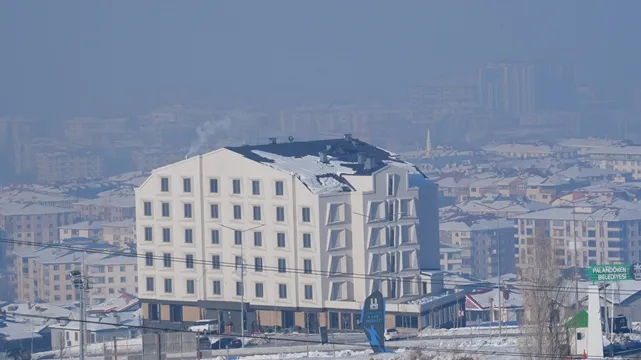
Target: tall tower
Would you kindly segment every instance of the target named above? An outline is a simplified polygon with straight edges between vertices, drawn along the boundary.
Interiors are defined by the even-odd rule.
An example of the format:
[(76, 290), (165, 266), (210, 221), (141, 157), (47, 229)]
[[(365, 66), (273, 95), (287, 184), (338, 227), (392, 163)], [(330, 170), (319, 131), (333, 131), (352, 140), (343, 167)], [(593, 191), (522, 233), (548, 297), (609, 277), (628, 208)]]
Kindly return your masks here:
[(431, 135), (429, 127), (428, 126), (426, 137), (425, 158), (430, 158), (431, 156), (432, 148)]

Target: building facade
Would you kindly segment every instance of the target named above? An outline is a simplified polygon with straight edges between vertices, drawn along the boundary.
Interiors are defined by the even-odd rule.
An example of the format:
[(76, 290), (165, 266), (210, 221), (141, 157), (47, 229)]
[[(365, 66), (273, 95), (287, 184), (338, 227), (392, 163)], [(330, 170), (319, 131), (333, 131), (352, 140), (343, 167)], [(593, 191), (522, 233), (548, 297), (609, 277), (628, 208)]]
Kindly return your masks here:
[(393, 154), (345, 135), (345, 139), (224, 148), (155, 170), (136, 191), (137, 217), (136, 222), (138, 251), (144, 254), (139, 260), (139, 287), (144, 316), (149, 326), (169, 326), (214, 317), (240, 328), (240, 305), (244, 300), (247, 330), (254, 326), (302, 327), (314, 330), (321, 324), (338, 324), (340, 328), (355, 328), (362, 301), (377, 288), (391, 301), (401, 302), (419, 298), (433, 287), (421, 278), (421, 270), (439, 271), (438, 232), (438, 193), (436, 185), (430, 182), (412, 165), (398, 160)]
[(548, 244), (553, 247), (559, 266), (568, 268), (576, 265), (582, 267), (605, 264), (632, 263), (640, 261), (641, 257), (641, 212), (632, 210), (601, 206), (577, 206), (573, 207), (557, 207), (518, 216), (517, 221), (516, 248), (516, 265), (520, 273), (534, 266), (537, 245)]

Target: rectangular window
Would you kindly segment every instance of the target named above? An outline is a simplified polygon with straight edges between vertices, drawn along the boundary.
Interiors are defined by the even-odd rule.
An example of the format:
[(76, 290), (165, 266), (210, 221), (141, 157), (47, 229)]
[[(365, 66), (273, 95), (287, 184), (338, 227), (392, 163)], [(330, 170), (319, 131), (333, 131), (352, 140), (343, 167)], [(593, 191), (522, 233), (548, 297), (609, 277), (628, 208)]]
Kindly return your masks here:
[(186, 288), (187, 294), (195, 294), (195, 281), (193, 280), (186, 280)]
[(219, 270), (221, 266), (220, 257), (219, 255), (212, 255), (212, 269), (217, 270)]
[(182, 305), (169, 305), (170, 319), (171, 322), (176, 322), (178, 323), (183, 321), (183, 309)]
[(387, 209), (387, 221), (394, 221), (395, 219), (395, 214), (394, 203), (392, 202), (388, 202)]
[(262, 217), (261, 214), (261, 207), (259, 206), (253, 206), (253, 220), (256, 221), (260, 221)]
[(276, 221), (279, 222), (284, 222), (285, 220), (285, 211), (284, 207), (280, 206), (279, 205), (276, 209)]
[(214, 178), (211, 178), (209, 182), (210, 189), (210, 193), (217, 193), (219, 192), (219, 188), (218, 179)]
[(153, 239), (153, 232), (152, 227), (145, 227), (144, 230), (144, 235), (145, 241), (152, 241)]
[(164, 279), (164, 292), (167, 293), (172, 293), (173, 289), (172, 288), (172, 280), (170, 279)]
[(154, 291), (154, 278), (152, 277), (146, 277), (146, 291)]
[(152, 203), (148, 201), (145, 201), (143, 204), (144, 212), (144, 216), (152, 216)]
[(252, 195), (256, 195), (256, 196), (260, 195), (260, 182), (257, 180), (252, 180)]
[(280, 284), (278, 285), (279, 297), (281, 299), (286, 299), (287, 297), (287, 285), (285, 284)]
[(286, 244), (285, 233), (280, 232), (278, 233), (277, 234), (277, 247), (282, 248), (286, 247)]
[(169, 253), (164, 253), (163, 256), (163, 266), (166, 268), (170, 268), (172, 265), (172, 255)]
[(170, 204), (166, 202), (163, 202), (161, 205), (162, 211), (162, 213), (161, 211), (163, 217), (170, 217)]
[(215, 229), (214, 229), (212, 230), (211, 231), (211, 243), (215, 245), (219, 245), (220, 243), (220, 234), (219, 230)]
[(183, 178), (183, 192), (186, 193), (190, 193), (192, 192), (191, 179), (189, 178)]
[(169, 192), (169, 178), (165, 177), (162, 177), (161, 180), (161, 192)]
[(312, 260), (310, 259), (304, 259), (304, 273), (307, 274), (311, 274), (312, 272)]
[(192, 213), (192, 204), (189, 203), (185, 203), (184, 206), (184, 218), (189, 219), (191, 219), (193, 214)]
[(305, 285), (304, 290), (304, 295), (306, 300), (313, 300), (313, 289), (312, 285)]
[(156, 321), (160, 320), (160, 305), (158, 304), (148, 304), (148, 312), (149, 320)]
[(154, 264), (154, 257), (152, 252), (146, 252), (145, 255), (145, 262), (146, 266), (153, 266)]
[(390, 196), (394, 196), (395, 184), (395, 175), (393, 174), (388, 174), (388, 184), (387, 195)]
[(193, 243), (193, 229), (185, 229), (184, 233), (185, 237), (185, 243), (189, 243), (189, 244)]
[(213, 283), (213, 294), (216, 295), (221, 295), (221, 281), (219, 280), (214, 280)]
[(302, 210), (302, 221), (306, 223), (312, 222), (311, 221), (311, 211), (309, 207), (303, 207)]
[(234, 194), (241, 194), (241, 182), (239, 179), (235, 179), (232, 181), (233, 193)]
[(278, 272), (281, 273), (285, 273), (287, 272), (286, 259), (282, 258), (279, 258), (278, 261)]
[(240, 205), (233, 205), (233, 218), (236, 220), (241, 220), (242, 218), (242, 209)]
[(263, 259), (259, 257), (256, 257), (255, 260), (255, 271), (258, 272), (262, 272), (263, 270)]
[(194, 257), (192, 254), (188, 254), (186, 255), (185, 264), (187, 269), (193, 269), (194, 267)]
[(162, 231), (162, 238), (163, 242), (170, 242), (171, 240), (171, 232), (170, 228), (163, 228)]
[(235, 270), (240, 270), (238, 269), (242, 267), (242, 258), (239, 256), (235, 256)]
[(236, 296), (242, 296), (243, 294), (243, 283), (239, 281), (237, 281), (236, 284)]
[(303, 248), (311, 248), (311, 234), (309, 233), (303, 233)]
[(275, 184), (275, 195), (278, 196), (283, 196), (284, 194), (284, 185), (283, 181), (276, 181)]
[(259, 231), (255, 231), (254, 234), (254, 246), (259, 247), (263, 246), (262, 245), (262, 232)]
[(255, 286), (255, 297), (258, 298), (263, 298), (264, 296), (264, 288), (262, 283), (256, 283)]
[(237, 230), (235, 230), (234, 233), (234, 244), (237, 245), (242, 245), (242, 232)]
[(211, 204), (210, 207), (210, 218), (213, 219), (219, 219), (220, 214), (219, 213), (219, 205), (217, 204)]

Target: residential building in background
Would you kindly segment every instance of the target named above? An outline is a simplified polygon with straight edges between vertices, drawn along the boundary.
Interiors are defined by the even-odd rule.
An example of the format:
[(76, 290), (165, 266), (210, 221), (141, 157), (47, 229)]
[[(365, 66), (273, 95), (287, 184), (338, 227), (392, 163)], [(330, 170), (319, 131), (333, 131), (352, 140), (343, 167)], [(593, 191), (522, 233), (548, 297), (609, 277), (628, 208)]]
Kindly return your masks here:
[(519, 274), (534, 266), (537, 246), (553, 246), (559, 265), (566, 268), (575, 266), (584, 267), (603, 264), (634, 263), (641, 260), (641, 208), (635, 209), (618, 208), (601, 205), (584, 205), (566, 206), (552, 208), (521, 215), (517, 217), (518, 232), (516, 236), (516, 264)]
[(39, 244), (44, 244), (58, 242), (59, 238), (58, 228), (61, 226), (71, 224), (78, 218), (78, 214), (75, 209), (41, 205), (9, 202), (0, 205), (0, 228), (4, 229), (5, 235), (14, 242), (9, 244), (10, 248), (16, 247), (24, 243), (30, 245), (34, 243)]
[(103, 234), (103, 222), (88, 221), (84, 221), (62, 226), (58, 228), (59, 235), (59, 239), (61, 242), (65, 240), (79, 237), (95, 239), (101, 239)]
[(464, 220), (451, 221), (440, 224), (441, 242), (454, 245), (462, 249), (461, 273), (480, 279), (487, 279), (502, 274), (512, 273), (515, 269), (514, 255), (515, 251), (514, 244), (515, 226), (513, 220), (499, 218), (493, 219), (482, 219), (471, 217)]
[(128, 244), (135, 244), (136, 238), (135, 219), (128, 219), (120, 221), (104, 223), (102, 226), (102, 237), (103, 241), (116, 246), (122, 246)]
[(463, 248), (449, 243), (440, 242), (440, 263), (442, 271), (447, 271), (455, 273), (462, 273), (462, 262)]
[[(324, 323), (331, 328), (354, 329), (364, 300), (373, 290), (380, 290), (388, 300), (388, 326), (400, 326), (402, 316), (407, 318), (407, 327), (439, 326), (456, 320), (450, 314), (436, 321), (437, 311), (452, 311), (464, 301), (460, 294), (446, 294), (436, 301), (413, 302), (427, 294), (442, 293), (439, 258), (437, 187), (412, 165), (400, 160), (393, 154), (348, 136), (343, 139), (280, 143), (224, 148), (157, 169), (136, 191), (137, 217), (137, 249), (142, 255), (138, 262), (140, 298), (147, 326), (166, 327), (207, 317), (240, 324), (240, 304), (244, 299), (248, 326), (302, 327), (314, 331)], [(241, 278), (243, 259), (246, 275)], [(401, 304), (407, 309), (401, 314)]]
[[(16, 275), (16, 296), (19, 301), (32, 302), (41, 301), (48, 302), (67, 303), (79, 300), (78, 291), (74, 288), (69, 274), (70, 270), (81, 270), (88, 277), (91, 287), (88, 293), (88, 299), (92, 305), (104, 302), (107, 298), (117, 296), (122, 292), (137, 294), (137, 261), (135, 255), (127, 256), (117, 254), (118, 249), (111, 247), (97, 245), (89, 239), (83, 241), (79, 240), (62, 246), (25, 247), (14, 250), (12, 263), (10, 266)], [(83, 247), (87, 248), (87, 252), (74, 249)]]
[(97, 154), (88, 150), (70, 150), (68, 151), (60, 151), (40, 153), (36, 155), (36, 166), (37, 178), (39, 182), (45, 183), (68, 182), (78, 180), (96, 179), (101, 177), (103, 173), (102, 164), (102, 158)]

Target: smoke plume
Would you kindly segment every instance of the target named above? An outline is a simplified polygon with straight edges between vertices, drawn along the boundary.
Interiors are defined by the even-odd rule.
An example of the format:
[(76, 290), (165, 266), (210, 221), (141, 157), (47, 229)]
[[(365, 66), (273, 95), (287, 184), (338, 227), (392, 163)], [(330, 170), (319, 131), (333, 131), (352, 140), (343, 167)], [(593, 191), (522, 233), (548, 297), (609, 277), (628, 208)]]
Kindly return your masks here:
[(227, 130), (231, 125), (231, 120), (228, 116), (221, 120), (212, 121), (208, 121), (200, 126), (196, 129), (197, 137), (192, 143), (189, 150), (186, 155), (186, 158), (191, 157), (198, 154), (199, 151), (206, 145), (208, 140), (220, 130)]

